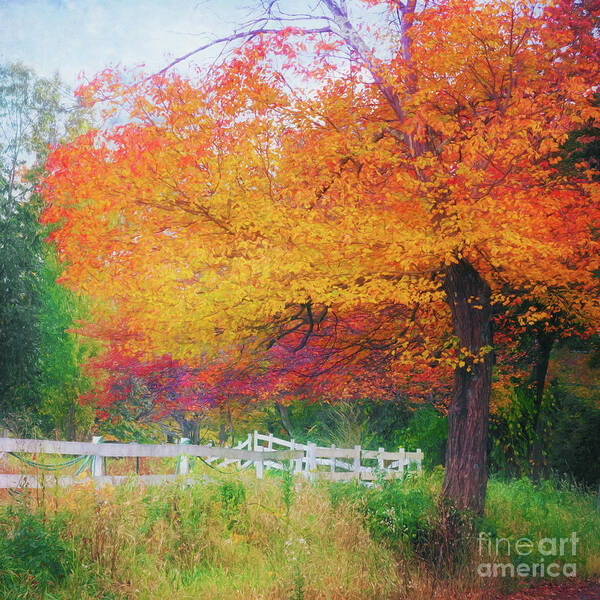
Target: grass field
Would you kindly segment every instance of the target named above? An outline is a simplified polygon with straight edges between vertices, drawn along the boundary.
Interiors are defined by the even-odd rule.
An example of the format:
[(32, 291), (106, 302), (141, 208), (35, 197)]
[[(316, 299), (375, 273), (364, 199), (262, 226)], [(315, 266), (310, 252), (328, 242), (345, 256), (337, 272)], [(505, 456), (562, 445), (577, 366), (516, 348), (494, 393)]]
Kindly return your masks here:
[[(514, 545), (519, 538), (529, 538), (535, 546), (530, 554), (518, 558), (528, 564), (556, 562), (561, 569), (566, 562), (575, 562), (579, 579), (600, 576), (600, 523), (594, 494), (561, 482), (545, 482), (537, 487), (528, 480), (490, 481), (485, 518), (475, 521), (438, 501), (442, 473), (438, 471), (372, 488), (349, 484), (307, 483), (288, 474), (257, 481), (252, 473), (226, 475), (211, 471), (211, 481), (186, 488), (178, 484), (147, 488), (130, 485), (97, 489), (87, 482), (68, 490), (53, 488), (4, 498), (0, 512), (0, 583), (3, 600), (36, 598), (57, 599), (278, 599), (287, 600), (332, 599), (346, 600), (373, 599), (490, 598), (515, 589), (522, 577), (479, 577), (478, 566), (483, 562), (515, 562)], [(551, 543), (538, 547), (539, 540), (570, 537), (574, 531), (579, 539), (575, 556), (547, 555)], [(487, 546), (478, 542), (482, 530), (492, 543), (501, 538), (500, 556), (487, 557)]]

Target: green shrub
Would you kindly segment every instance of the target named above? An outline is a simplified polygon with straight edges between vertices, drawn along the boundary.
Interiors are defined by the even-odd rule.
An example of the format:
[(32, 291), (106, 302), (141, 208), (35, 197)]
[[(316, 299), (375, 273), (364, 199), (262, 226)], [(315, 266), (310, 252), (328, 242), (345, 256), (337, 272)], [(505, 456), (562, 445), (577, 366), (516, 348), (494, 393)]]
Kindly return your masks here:
[(560, 475), (571, 477), (578, 481), (596, 487), (600, 482), (600, 410), (598, 406), (598, 398), (586, 400), (578, 398), (558, 387), (553, 386), (552, 393), (555, 399), (555, 409), (551, 417), (551, 426), (546, 445), (548, 467)]
[[(340, 447), (351, 447), (357, 444), (373, 448), (393, 445), (395, 434), (406, 426), (412, 414), (408, 400), (404, 397), (397, 397), (388, 400), (368, 399), (351, 400), (335, 403), (307, 401), (302, 399), (292, 401), (287, 408), (289, 419), (292, 429), (291, 436), (301, 443), (308, 441), (327, 446), (333, 443)], [(260, 430), (270, 431), (278, 436), (287, 437), (287, 433), (283, 427), (280, 415), (275, 407), (267, 407), (258, 426)]]
[(392, 481), (384, 484), (382, 488), (373, 487), (369, 488), (352, 483), (339, 483), (330, 487), (330, 495), (332, 503), (335, 507), (342, 501), (347, 501), (359, 508), (371, 533), (376, 540), (384, 540), (398, 551), (402, 551), (417, 544), (427, 523), (428, 518), (434, 514), (436, 502), (432, 492), (406, 481)]
[(65, 577), (71, 572), (73, 564), (73, 556), (68, 544), (64, 539), (64, 527), (60, 518), (46, 519), (21, 507), (16, 509), (9, 506), (0, 514), (0, 587), (4, 589), (7, 597), (23, 598), (44, 596), (48, 584), (57, 582)]
[(235, 512), (246, 500), (246, 491), (242, 482), (238, 480), (232, 479), (233, 480), (223, 481), (219, 486), (219, 491), (222, 504), (223, 507), (226, 512)]
[(445, 452), (448, 433), (448, 424), (447, 417), (441, 414), (431, 405), (424, 405), (415, 410), (409, 420), (406, 427), (396, 432), (393, 438), (393, 445), (411, 450), (421, 449), (424, 453), (423, 466), (429, 469), (439, 465), (443, 465), (445, 461)]
[[(492, 473), (498, 473), (508, 477), (517, 477), (530, 474), (531, 466), (529, 462), (531, 445), (535, 438), (535, 425), (533, 421), (534, 405), (534, 392), (526, 386), (518, 386), (511, 390), (509, 402), (490, 415), (489, 446), (489, 468)], [(543, 407), (546, 409), (547, 401)]]
[(446, 498), (440, 498), (437, 503), (436, 510), (427, 514), (417, 530), (417, 535), (411, 540), (415, 553), (429, 564), (437, 569), (438, 575), (444, 576), (451, 575), (463, 567), (471, 555), (472, 544), (478, 520), (468, 512), (457, 509), (454, 503)]
[(221, 509), (223, 517), (227, 524), (229, 529), (233, 529), (240, 525), (244, 512), (244, 507), (246, 503), (246, 491), (242, 481), (232, 479), (220, 483), (218, 487), (221, 505)]
[(413, 477), (387, 482), (381, 487), (366, 487), (355, 484), (338, 484), (330, 487), (331, 502), (335, 505), (343, 500), (351, 503), (361, 511), (371, 535), (378, 541), (383, 541), (408, 562), (416, 559), (436, 568), (437, 575), (448, 575), (461, 568), (470, 555), (475, 521), (469, 514), (458, 510), (450, 501), (438, 499), (438, 472), (428, 477)]
[[(564, 384), (554, 380), (545, 394), (540, 417), (543, 431), (542, 439), (546, 464), (545, 475), (553, 473), (559, 477), (566, 477), (594, 487), (600, 482), (600, 435), (600, 411), (597, 397), (581, 398), (576, 395)], [(534, 392), (524, 385), (511, 390), (510, 401), (490, 417), (489, 466), (491, 472), (517, 478), (531, 474), (532, 466), (530, 462), (532, 447), (538, 435), (534, 421)]]

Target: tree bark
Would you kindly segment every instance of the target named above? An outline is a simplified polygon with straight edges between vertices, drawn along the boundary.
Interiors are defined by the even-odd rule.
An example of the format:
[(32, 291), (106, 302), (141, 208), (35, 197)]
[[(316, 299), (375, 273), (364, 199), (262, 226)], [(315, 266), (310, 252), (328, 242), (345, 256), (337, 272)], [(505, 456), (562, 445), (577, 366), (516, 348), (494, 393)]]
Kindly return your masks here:
[(532, 465), (532, 473), (533, 479), (537, 481), (541, 476), (544, 468), (543, 441), (544, 425), (542, 417), (542, 407), (545, 384), (550, 356), (555, 339), (555, 333), (539, 332), (536, 340), (538, 345), (533, 375), (535, 386), (535, 394), (532, 418), (532, 422), (534, 433), (534, 438), (531, 445), (530, 453), (530, 457)]
[(235, 443), (235, 436), (233, 424), (229, 397), (227, 397), (226, 404), (226, 409), (227, 427), (229, 432), (230, 442), (231, 447), (233, 447)]
[(483, 347), (491, 347), (493, 342), (491, 322), (491, 310), (490, 289), (487, 283), (468, 261), (462, 260), (446, 268), (444, 286), (446, 300), (451, 310), (454, 332), (458, 339), (461, 347), (478, 360), (465, 356), (455, 369), (453, 390), (448, 415), (448, 438), (446, 456), (446, 465), (442, 496), (452, 499), (459, 509), (467, 509), (477, 514), (483, 514), (487, 482), (487, 441), (493, 356), (491, 349), (482, 351)]
[(279, 413), (281, 421), (283, 427), (286, 431), (289, 437), (293, 437), (292, 428), (287, 405), (284, 405), (276, 401), (275, 400), (275, 405)]

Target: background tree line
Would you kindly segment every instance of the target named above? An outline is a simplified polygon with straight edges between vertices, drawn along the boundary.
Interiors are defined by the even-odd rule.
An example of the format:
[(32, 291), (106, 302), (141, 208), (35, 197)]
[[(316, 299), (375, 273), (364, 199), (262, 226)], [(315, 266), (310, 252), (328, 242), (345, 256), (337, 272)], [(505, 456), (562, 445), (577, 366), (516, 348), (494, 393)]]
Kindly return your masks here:
[(93, 419), (93, 409), (84, 407), (76, 399), (90, 384), (80, 368), (90, 352), (90, 345), (81, 343), (78, 337), (70, 331), (85, 314), (85, 304), (57, 282), (62, 269), (53, 246), (45, 241), (52, 229), (39, 223), (43, 206), (36, 186), (43, 172), (45, 159), (51, 147), (85, 130), (89, 115), (74, 103), (67, 90), (57, 77), (51, 80), (43, 79), (21, 64), (0, 65), (0, 425), (19, 435), (50, 435), (54, 433), (73, 439), (88, 433)]

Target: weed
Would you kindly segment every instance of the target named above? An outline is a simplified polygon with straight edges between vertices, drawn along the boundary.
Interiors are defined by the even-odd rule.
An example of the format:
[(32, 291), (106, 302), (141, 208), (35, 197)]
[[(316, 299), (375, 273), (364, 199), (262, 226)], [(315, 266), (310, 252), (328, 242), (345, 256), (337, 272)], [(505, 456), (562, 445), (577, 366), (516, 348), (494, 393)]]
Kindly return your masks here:
[(286, 465), (282, 472), (281, 481), (282, 498), (285, 508), (286, 523), (289, 523), (289, 518), (294, 492), (293, 483), (294, 485), (293, 470), (293, 465), (291, 462)]
[(8, 506), (0, 516), (0, 586), (5, 590), (7, 595), (16, 594), (15, 597), (33, 597), (37, 594), (43, 598), (49, 583), (57, 582), (68, 575), (72, 568), (72, 553), (62, 536), (64, 527), (59, 517), (45, 521), (39, 514), (29, 512), (21, 506), (15, 510)]
[(577, 573), (594, 578), (600, 574), (600, 523), (593, 494), (564, 482), (547, 481), (537, 486), (527, 479), (506, 482), (490, 479), (485, 519), (480, 524), (439, 499), (442, 473), (438, 470), (402, 480), (382, 482), (381, 489), (362, 487), (356, 483), (294, 482), (290, 473), (260, 481), (245, 473), (232, 480), (200, 482), (193, 486), (165, 485), (147, 488), (134, 485), (96, 489), (88, 483), (56, 492), (56, 498), (48, 498), (45, 517), (35, 507), (35, 498), (23, 499), (16, 508), (0, 510), (0, 595), (3, 600), (41, 600), (44, 588), (47, 600), (118, 600), (173, 598), (304, 600), (323, 598), (350, 600), (428, 600), (481, 594), (483, 585), (488, 598), (495, 597), (504, 582), (477, 577), (477, 564), (470, 553), (472, 527), (512, 541), (521, 538), (565, 537), (578, 531)]
[(243, 482), (236, 480), (223, 481), (219, 486), (219, 492), (222, 510), (222, 514), (227, 523), (228, 529), (232, 530), (238, 526), (244, 513), (244, 509), (246, 502), (246, 492)]
[(465, 511), (458, 510), (451, 500), (444, 498), (440, 498), (434, 512), (427, 515), (422, 524), (418, 529), (418, 533), (412, 541), (416, 554), (436, 568), (439, 576), (453, 575), (466, 564), (472, 553), (473, 542), (475, 535), (475, 519), (472, 515)]

